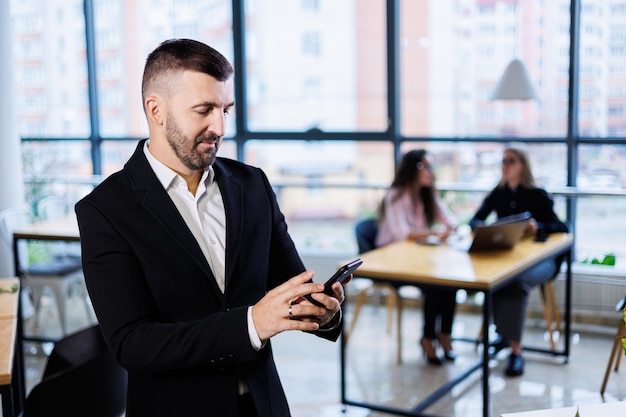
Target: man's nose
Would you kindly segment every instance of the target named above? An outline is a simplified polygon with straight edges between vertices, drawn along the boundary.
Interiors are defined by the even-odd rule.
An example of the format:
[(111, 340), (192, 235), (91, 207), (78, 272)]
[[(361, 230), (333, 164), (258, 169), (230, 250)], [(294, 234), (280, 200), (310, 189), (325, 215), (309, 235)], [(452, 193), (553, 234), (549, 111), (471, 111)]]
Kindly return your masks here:
[(220, 113), (211, 118), (211, 122), (208, 127), (208, 130), (222, 138), (225, 134), (225, 130), (226, 120), (224, 113)]

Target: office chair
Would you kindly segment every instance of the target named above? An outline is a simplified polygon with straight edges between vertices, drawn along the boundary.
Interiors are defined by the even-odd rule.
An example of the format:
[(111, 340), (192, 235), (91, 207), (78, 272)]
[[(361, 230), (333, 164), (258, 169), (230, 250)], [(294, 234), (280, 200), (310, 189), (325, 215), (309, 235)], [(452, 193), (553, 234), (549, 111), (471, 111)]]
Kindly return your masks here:
[(556, 350), (556, 342), (555, 331), (557, 331), (559, 335), (562, 334), (561, 318), (553, 287), (554, 279), (540, 285), (540, 294), (542, 302), (543, 314), (546, 327), (549, 334), (549, 342), (552, 350)]
[[(541, 302), (542, 302), (542, 311), (546, 329), (549, 335), (549, 342), (552, 350), (556, 350), (557, 337), (554, 332), (558, 332), (558, 335), (562, 334), (562, 323), (561, 316), (554, 291), (554, 281), (560, 271), (561, 265), (565, 258), (565, 255), (560, 255), (555, 259), (556, 267), (554, 274), (545, 282), (539, 286)], [(571, 222), (565, 221), (564, 223), (568, 231), (572, 231)], [(484, 332), (484, 328), (481, 327), (479, 334), (478, 341), (482, 340)]]
[[(65, 199), (59, 196), (52, 195), (40, 199), (37, 203), (37, 218), (43, 221), (53, 221), (73, 214), (70, 207)], [(74, 258), (73, 260), (80, 263), (81, 253), (80, 243), (74, 241), (70, 242), (66, 241), (60, 241), (58, 242), (51, 242), (48, 244), (54, 253), (54, 258), (64, 258), (68, 261), (68, 258)]]
[[(561, 317), (555, 295), (553, 286), (555, 279), (559, 272), (562, 264), (565, 258), (565, 255), (560, 255), (556, 260), (556, 270), (552, 277), (546, 282), (540, 285), (540, 294), (542, 302), (544, 320), (549, 334), (549, 340), (552, 351), (556, 349), (555, 330), (557, 331), (559, 335), (562, 334), (562, 324)], [(568, 219), (564, 223), (568, 232), (572, 230), (571, 223)]]
[[(344, 336), (344, 342), (347, 342), (355, 327), (361, 310), (366, 300), (367, 296), (374, 292), (382, 291), (386, 294), (387, 316), (387, 331), (391, 332), (393, 314), (393, 310), (397, 309), (397, 364), (402, 362), (401, 352), (402, 340), (401, 324), (402, 306), (398, 288), (386, 283), (374, 283), (370, 281), (369, 285), (359, 291), (355, 300), (355, 307), (350, 325), (348, 330)], [(355, 231), (359, 253), (363, 253), (375, 248), (375, 242), (377, 231), (377, 223), (375, 219), (366, 219), (358, 223), (355, 228)]]
[[(562, 321), (555, 295), (553, 286), (554, 280), (554, 276), (551, 280), (544, 283), (539, 286), (540, 296), (542, 303), (542, 309), (545, 325), (549, 335), (549, 342), (552, 350), (556, 350), (557, 336), (556, 338), (555, 331), (562, 335)], [(476, 345), (478, 346), (484, 335), (484, 327), (481, 327)]]
[(60, 218), (68, 214), (69, 208), (67, 204), (63, 198), (57, 196), (52, 195), (43, 198), (37, 202), (37, 217), (43, 220), (51, 220), (55, 219)]
[(21, 417), (61, 416), (66, 417), (119, 417), (124, 414), (126, 403), (127, 373), (116, 361), (106, 345), (97, 324), (88, 328), (68, 336), (57, 342), (48, 360), (42, 381), (33, 387), (26, 399)]
[(616, 304), (616, 311), (621, 313), (619, 323), (617, 329), (615, 338), (613, 342), (608, 362), (600, 392), (602, 396), (604, 395), (614, 360), (615, 362), (614, 372), (618, 372), (621, 359), (624, 354), (622, 347), (621, 339), (626, 337), (626, 326), (623, 319), (624, 310), (626, 307), (626, 297), (624, 297)]
[[(45, 289), (49, 289), (53, 292), (55, 299), (61, 326), (64, 334), (68, 334), (68, 324), (66, 318), (66, 299), (71, 290), (78, 289), (85, 305), (86, 313), (89, 318), (93, 315), (87, 296), (80, 258), (52, 255), (50, 260), (43, 261), (31, 264), (29, 262), (27, 241), (21, 240), (18, 244), (18, 252), (19, 274), (23, 279), (22, 284), (31, 290), (35, 312), (35, 319), (38, 318), (41, 305), (42, 296)], [(22, 207), (11, 207), (0, 212), (0, 232), (5, 243), (13, 250), (13, 235), (14, 231), (27, 226), (32, 223), (32, 218), (27, 210)]]

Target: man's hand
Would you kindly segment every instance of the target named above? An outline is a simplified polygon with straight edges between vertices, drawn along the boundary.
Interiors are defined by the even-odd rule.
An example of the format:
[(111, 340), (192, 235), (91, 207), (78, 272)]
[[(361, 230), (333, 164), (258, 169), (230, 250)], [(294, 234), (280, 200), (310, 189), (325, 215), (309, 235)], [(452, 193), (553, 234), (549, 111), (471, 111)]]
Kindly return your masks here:
[[(340, 309), (341, 304), (345, 299), (343, 287), (339, 282), (333, 284), (333, 296), (322, 293), (324, 287), (322, 283), (311, 283), (314, 273), (311, 271), (305, 271), (270, 291), (252, 308), (252, 318), (259, 338), (264, 341), (283, 331), (291, 330), (316, 331), (321, 326), (328, 324)], [(307, 294), (311, 294), (314, 299), (326, 307), (321, 307), (314, 305), (302, 297)], [(351, 278), (344, 282), (345, 286)]]
[[(324, 326), (328, 324), (339, 311), (341, 305), (345, 299), (344, 290), (343, 286), (350, 282), (352, 275), (342, 283), (336, 282), (332, 285), (333, 295), (331, 296), (320, 292), (310, 294), (314, 299), (325, 306), (323, 316), (317, 316), (303, 317), (302, 320), (314, 321), (320, 324), (320, 326)], [(313, 305), (308, 300), (301, 298), (295, 301), (297, 304), (306, 305)]]

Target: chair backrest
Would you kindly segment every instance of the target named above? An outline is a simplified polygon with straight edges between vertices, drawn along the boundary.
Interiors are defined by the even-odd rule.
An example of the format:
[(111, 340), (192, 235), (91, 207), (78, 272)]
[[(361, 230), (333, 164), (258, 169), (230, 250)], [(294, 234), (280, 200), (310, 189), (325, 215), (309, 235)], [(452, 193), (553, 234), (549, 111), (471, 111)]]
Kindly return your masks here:
[[(559, 255), (555, 258), (555, 262), (556, 268), (554, 274), (549, 278), (551, 279), (555, 279), (559, 272), (560, 272), (561, 266), (567, 255), (566, 253)], [(571, 233), (572, 231), (572, 224), (569, 220), (565, 220), (563, 224), (565, 230), (562, 230), (562, 232), (566, 232)]]
[(375, 242), (378, 230), (377, 223), (377, 219), (367, 219), (361, 221), (356, 225), (355, 230), (358, 248), (359, 253), (363, 253), (373, 249), (376, 247)]
[(37, 210), (38, 218), (45, 220), (51, 220), (59, 218), (64, 216), (68, 214), (69, 210), (68, 204), (66, 202), (62, 197), (54, 196), (49, 196), (42, 199), (37, 203)]
[[(13, 251), (13, 235), (14, 231), (32, 224), (32, 217), (25, 207), (17, 206), (6, 208), (0, 212), (0, 235), (2, 239), (11, 251)], [(24, 241), (19, 242), (20, 265), (24, 267), (28, 265), (27, 241)]]
[(0, 232), (3, 240), (12, 248), (13, 236), (13, 232), (18, 229), (28, 225), (32, 223), (32, 218), (26, 209), (22, 207), (10, 207), (0, 211)]
[(97, 325), (66, 337), (57, 343), (49, 359), (42, 381), (32, 389), (25, 401), (23, 417), (57, 416), (70, 417), (119, 417), (124, 414), (126, 403), (127, 375), (126, 370), (117, 363), (103, 340), (99, 327)]

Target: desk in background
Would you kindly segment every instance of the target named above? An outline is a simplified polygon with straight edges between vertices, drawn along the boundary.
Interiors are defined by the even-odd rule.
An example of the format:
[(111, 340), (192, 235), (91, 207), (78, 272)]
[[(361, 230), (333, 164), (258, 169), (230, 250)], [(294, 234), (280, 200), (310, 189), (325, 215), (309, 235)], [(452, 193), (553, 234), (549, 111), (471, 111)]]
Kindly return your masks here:
[[(19, 299), (19, 292), (3, 292), (0, 292), (0, 394), (2, 398), (2, 417), (12, 417), (16, 415), (14, 401), (14, 386), (16, 382), (13, 377), (18, 365), (16, 360), (20, 357), (18, 353), (21, 345), (16, 343), (17, 335), (17, 319)], [(0, 288), (3, 290), (10, 290), (12, 286), (19, 283), (18, 278), (0, 278)]]
[[(447, 244), (436, 246), (422, 245), (409, 241), (399, 242), (362, 254), (363, 264), (353, 275), (395, 285), (426, 285), (480, 291), (485, 294), (483, 306), (483, 323), (489, 323), (492, 311), (492, 293), (505, 285), (519, 273), (547, 258), (564, 253), (568, 254), (567, 263), (566, 300), (564, 346), (562, 351), (528, 347), (524, 349), (568, 357), (570, 346), (571, 304), (571, 263), (570, 252), (573, 242), (573, 235), (565, 233), (557, 233), (549, 236), (547, 242), (536, 242), (531, 239), (522, 240), (512, 250), (498, 250), (469, 253), (465, 250)], [(488, 349), (483, 349), (482, 359), (459, 376), (453, 379), (427, 397), (413, 409), (409, 410), (350, 400), (346, 394), (346, 345), (342, 336), (341, 349), (341, 399), (343, 404), (359, 406), (393, 414), (411, 416), (421, 416), (424, 410), (477, 370), (482, 369), (483, 417), (490, 417), (489, 369), (489, 361), (491, 357)], [(489, 346), (489, 332), (484, 332), (484, 345)]]
[[(31, 225), (14, 230), (13, 237), (13, 247), (16, 276), (20, 277), (20, 262), (19, 243), (22, 241), (33, 240), (50, 241), (71, 242), (79, 242), (80, 238), (77, 221), (75, 215), (69, 215), (62, 218), (35, 223)], [(25, 381), (25, 373), (22, 355), (23, 343), (25, 339), (23, 332), (23, 324), (21, 308), (18, 303), (16, 349), (17, 356), (16, 361), (14, 391), (15, 404), (14, 406), (17, 412), (21, 411), (26, 394)], [(33, 338), (31, 340), (47, 341)]]
[(80, 237), (77, 220), (73, 214), (62, 218), (35, 223), (26, 227), (21, 228), (14, 231), (14, 247), (17, 241), (22, 240), (38, 240), (61, 241), (72, 241), (76, 242), (80, 241)]

